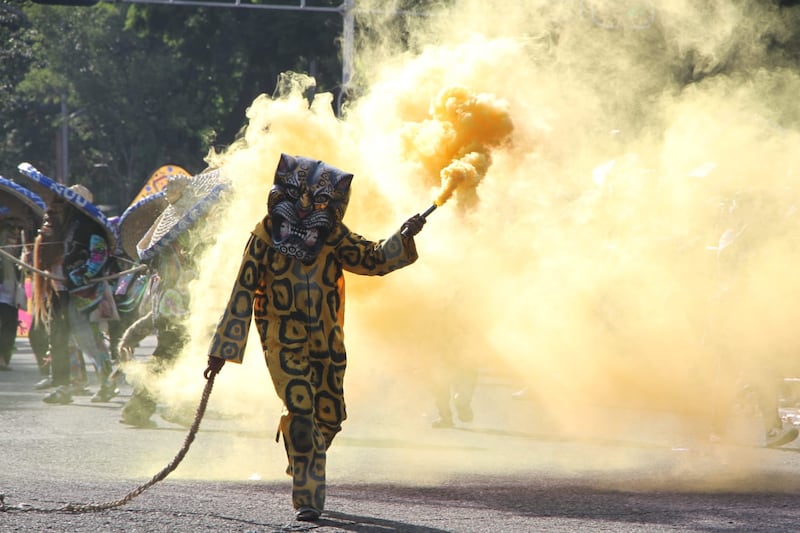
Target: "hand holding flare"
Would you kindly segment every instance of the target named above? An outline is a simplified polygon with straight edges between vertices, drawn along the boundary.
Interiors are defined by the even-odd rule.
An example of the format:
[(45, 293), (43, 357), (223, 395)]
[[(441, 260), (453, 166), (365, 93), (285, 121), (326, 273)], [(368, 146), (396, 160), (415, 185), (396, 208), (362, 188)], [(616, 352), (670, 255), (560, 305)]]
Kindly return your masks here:
[(424, 225), (426, 220), (426, 217), (436, 209), (437, 204), (435, 203), (422, 213), (413, 216), (403, 224), (401, 231), (401, 235), (407, 238), (412, 237), (419, 233)]

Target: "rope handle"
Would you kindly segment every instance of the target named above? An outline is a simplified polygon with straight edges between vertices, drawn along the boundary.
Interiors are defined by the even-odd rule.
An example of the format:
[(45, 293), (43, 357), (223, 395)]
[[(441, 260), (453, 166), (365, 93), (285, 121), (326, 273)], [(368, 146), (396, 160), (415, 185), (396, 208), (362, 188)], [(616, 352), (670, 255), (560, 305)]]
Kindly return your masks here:
[[(49, 279), (62, 282), (66, 282), (66, 279), (52, 274), (46, 271), (38, 269), (33, 266), (26, 263), (20, 259), (9, 253), (0, 247), (0, 255), (12, 261), (26, 270), (40, 275)], [(147, 265), (141, 264), (130, 269), (106, 276), (96, 277), (88, 281), (89, 284), (94, 284), (112, 280), (119, 278), (131, 273), (142, 271), (148, 269)]]

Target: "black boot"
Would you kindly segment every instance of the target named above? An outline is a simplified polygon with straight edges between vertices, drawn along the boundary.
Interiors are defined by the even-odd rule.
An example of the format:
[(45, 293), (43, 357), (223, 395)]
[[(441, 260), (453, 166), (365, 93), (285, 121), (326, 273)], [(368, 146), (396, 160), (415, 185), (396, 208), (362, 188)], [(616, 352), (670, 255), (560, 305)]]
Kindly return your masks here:
[(154, 427), (155, 423), (149, 418), (156, 412), (156, 403), (146, 391), (139, 391), (137, 390), (131, 398), (125, 405), (122, 410), (120, 422), (137, 427)]

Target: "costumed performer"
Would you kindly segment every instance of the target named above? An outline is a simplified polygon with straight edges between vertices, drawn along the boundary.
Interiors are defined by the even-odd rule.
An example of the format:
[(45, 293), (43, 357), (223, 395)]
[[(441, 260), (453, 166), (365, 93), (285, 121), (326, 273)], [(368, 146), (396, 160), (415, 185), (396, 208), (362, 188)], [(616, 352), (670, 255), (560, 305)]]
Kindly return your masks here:
[[(197, 277), (196, 260), (208, 240), (203, 238), (202, 230), (213, 225), (212, 209), (223, 197), (228, 185), (221, 177), (220, 170), (211, 170), (192, 177), (181, 175), (170, 176), (162, 191), (144, 198), (127, 209), (120, 219), (121, 242), (129, 254), (136, 254), (151, 270), (150, 282), (144, 299), (142, 316), (125, 331), (120, 341), (119, 352), (125, 358), (144, 337), (155, 331), (157, 344), (148, 363), (153, 375), (161, 374), (170, 367), (188, 340), (185, 322), (188, 318), (190, 299), (188, 283)], [(150, 427), (155, 424), (151, 419), (157, 408), (157, 397), (144, 381), (134, 385), (134, 394), (122, 409), (121, 422), (138, 427)]]
[(219, 372), (226, 361), (241, 363), (251, 321), (254, 317), (273, 385), (285, 408), (279, 424), (289, 463), (287, 471), (292, 477), (292, 501), (298, 521), (316, 521), (324, 509), (326, 485), (326, 453), (346, 416), (343, 388), (346, 360), (342, 326), (343, 295), (340, 291), (344, 271), (362, 275), (383, 275), (411, 264), (418, 258), (413, 236), (421, 230), (426, 220), (420, 215), (413, 216), (389, 239), (373, 242), (349, 230), (342, 222), (349, 200), (352, 175), (318, 160), (281, 154), (268, 198), (266, 216), (252, 231), (231, 296), (212, 341), (205, 375), (207, 379)]
[(49, 273), (48, 279), (38, 272), (33, 275), (33, 310), (34, 320), (44, 321), (49, 327), (49, 342), (52, 382), (56, 389), (42, 399), (47, 403), (64, 404), (72, 402), (69, 342), (72, 336), (82, 352), (92, 358), (100, 389), (91, 397), (91, 402), (107, 402), (120, 392), (113, 381), (110, 351), (98, 322), (111, 317), (107, 310), (115, 304), (107, 281), (95, 281), (107, 273), (106, 268), (110, 255), (116, 244), (116, 234), (104, 215), (93, 203), (93, 194), (80, 183), (67, 187), (55, 182), (28, 163), (23, 163), (18, 166), (21, 173), (30, 179), (32, 188), (43, 191), (41, 195), (48, 205), (34, 247), (34, 265), (37, 270)]
[[(0, 176), (0, 244), (5, 252), (22, 261), (24, 253), (24, 237), (40, 225), (46, 205), (38, 195), (13, 181)], [(23, 283), (24, 275), (18, 263), (3, 255), (0, 260), (0, 370), (11, 370), (10, 361), (15, 349), (19, 319), (19, 309), (27, 309), (27, 299)]]

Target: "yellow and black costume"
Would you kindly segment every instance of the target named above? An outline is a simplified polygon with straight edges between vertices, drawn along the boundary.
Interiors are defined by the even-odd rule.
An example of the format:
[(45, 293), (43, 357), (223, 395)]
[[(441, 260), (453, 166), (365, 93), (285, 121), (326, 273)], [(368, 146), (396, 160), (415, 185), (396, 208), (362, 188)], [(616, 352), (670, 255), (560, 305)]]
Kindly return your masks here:
[(269, 196), (267, 216), (252, 231), (233, 291), (210, 347), (209, 368), (217, 372), (225, 361), (241, 363), (252, 316), (255, 322), (275, 389), (286, 407), (280, 425), (293, 478), (292, 500), (299, 519), (314, 520), (324, 508), (326, 452), (346, 416), (343, 388), (346, 358), (342, 327), (343, 271), (364, 275), (383, 275), (413, 263), (418, 258), (413, 238), (425, 222), (418, 215), (407, 222), (413, 229), (407, 238), (399, 231), (386, 240), (372, 242), (352, 232), (341, 221), (348, 202), (352, 176), (320, 161), (282, 155)]

